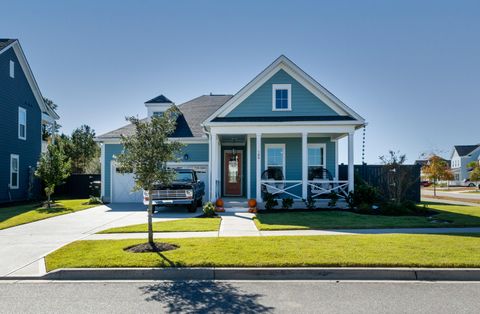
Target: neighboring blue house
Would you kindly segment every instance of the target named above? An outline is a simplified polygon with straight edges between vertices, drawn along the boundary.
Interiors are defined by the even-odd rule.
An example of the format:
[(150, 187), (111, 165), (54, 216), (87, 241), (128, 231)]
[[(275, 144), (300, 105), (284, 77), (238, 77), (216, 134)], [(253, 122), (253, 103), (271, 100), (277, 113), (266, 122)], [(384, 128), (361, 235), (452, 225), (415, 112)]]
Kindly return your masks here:
[(468, 183), (469, 175), (471, 169), (469, 169), (468, 164), (472, 162), (480, 162), (480, 144), (475, 145), (455, 145), (451, 157), (451, 167), (454, 177), (454, 182), (451, 184), (458, 185), (463, 185), (466, 183), (474, 187), (474, 183)]
[[(365, 125), (365, 120), (287, 58), (281, 56), (234, 95), (203, 95), (178, 106), (182, 113), (177, 121), (177, 128), (172, 138), (186, 144), (179, 161), (170, 163), (172, 167), (196, 168), (208, 189), (206, 199), (212, 200), (222, 197), (256, 198), (259, 202), (266, 191), (281, 197), (291, 197), (298, 201), (310, 195), (314, 197), (335, 191), (343, 195), (354, 188), (354, 161), (353, 136), (355, 131)], [(105, 201), (118, 202), (142, 202), (142, 194), (138, 192), (132, 193), (133, 175), (120, 173), (116, 167), (115, 156), (121, 152), (120, 134), (129, 135), (134, 131), (132, 125), (128, 125), (100, 136), (96, 139), (102, 143), (102, 196)], [(338, 181), (338, 140), (348, 136), (348, 164), (349, 176), (347, 181)], [(145, 103), (149, 117), (163, 112), (174, 103), (162, 95)]]
[(18, 201), (28, 199), (34, 191), (33, 184), (33, 173), (41, 152), (45, 145), (42, 140), (42, 127), (53, 124), (59, 117), (52, 109), (45, 105), (44, 101), (18, 40), (14, 39), (0, 39), (0, 165), (0, 202)]

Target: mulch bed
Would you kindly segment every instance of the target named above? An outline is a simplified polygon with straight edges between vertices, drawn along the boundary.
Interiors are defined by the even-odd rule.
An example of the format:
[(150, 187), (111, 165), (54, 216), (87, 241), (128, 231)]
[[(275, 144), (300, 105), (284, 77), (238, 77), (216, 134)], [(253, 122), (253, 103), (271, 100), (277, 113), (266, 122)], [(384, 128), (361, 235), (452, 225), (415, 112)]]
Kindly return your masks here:
[(154, 242), (154, 245), (150, 245), (152, 244), (148, 243), (144, 243), (136, 245), (131, 246), (124, 248), (124, 252), (125, 251), (132, 253), (140, 253), (157, 252), (161, 252), (173, 250), (174, 250), (180, 247), (176, 245), (168, 243), (158, 242)]

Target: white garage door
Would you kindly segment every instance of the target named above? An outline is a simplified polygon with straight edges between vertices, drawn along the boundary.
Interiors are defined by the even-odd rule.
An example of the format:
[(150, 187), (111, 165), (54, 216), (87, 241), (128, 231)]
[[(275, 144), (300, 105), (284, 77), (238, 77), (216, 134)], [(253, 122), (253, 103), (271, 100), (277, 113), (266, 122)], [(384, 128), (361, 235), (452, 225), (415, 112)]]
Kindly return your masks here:
[(119, 172), (114, 162), (112, 162), (111, 178), (112, 190), (112, 203), (142, 203), (143, 193), (142, 191), (131, 192), (134, 186), (133, 174), (129, 173), (123, 174)]
[[(142, 202), (143, 194), (142, 196), (142, 191), (132, 192), (134, 184), (133, 174), (127, 173), (128, 174), (123, 174), (118, 171), (114, 162), (112, 162), (111, 178), (112, 190), (112, 203), (138, 203)], [(198, 179), (205, 183), (205, 192), (204, 201), (206, 201), (209, 192), (208, 175), (208, 165), (204, 164), (182, 163), (177, 163), (170, 165), (173, 168), (194, 169), (197, 173)]]

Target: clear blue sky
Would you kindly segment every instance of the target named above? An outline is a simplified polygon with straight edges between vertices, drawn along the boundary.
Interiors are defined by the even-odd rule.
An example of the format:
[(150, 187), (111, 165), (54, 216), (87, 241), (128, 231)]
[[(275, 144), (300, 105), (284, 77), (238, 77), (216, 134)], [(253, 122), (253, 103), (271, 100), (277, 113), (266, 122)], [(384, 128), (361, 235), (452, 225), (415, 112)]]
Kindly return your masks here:
[[(411, 163), (423, 152), (439, 151), (448, 156), (452, 145), (480, 143), (479, 127), (480, 103), (480, 1), (228, 1), (0, 1), (2, 12), (0, 23), (0, 37), (19, 38), (44, 96), (49, 97), (59, 104), (63, 132), (69, 132), (82, 124), (89, 124), (100, 134), (124, 125), (124, 117), (128, 115), (146, 116), (144, 101), (163, 93), (178, 104), (202, 94), (215, 93), (235, 93), (279, 55), (285, 54), (319, 82), (368, 120), (366, 162), (374, 163), (391, 148), (405, 153)], [(356, 137), (358, 162), (360, 157), (361, 132)], [(345, 153), (339, 160), (345, 161)]]

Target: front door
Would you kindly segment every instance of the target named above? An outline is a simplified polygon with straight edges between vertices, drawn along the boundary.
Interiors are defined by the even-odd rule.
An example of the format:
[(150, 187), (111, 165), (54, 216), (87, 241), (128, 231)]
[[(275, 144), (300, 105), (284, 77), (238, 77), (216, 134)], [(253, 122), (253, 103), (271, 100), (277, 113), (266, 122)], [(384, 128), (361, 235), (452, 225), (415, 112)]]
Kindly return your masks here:
[(224, 153), (224, 196), (242, 196), (243, 192), (242, 189), (243, 167), (242, 168), (243, 156), (243, 150), (236, 150), (233, 153), (232, 150), (225, 150)]

